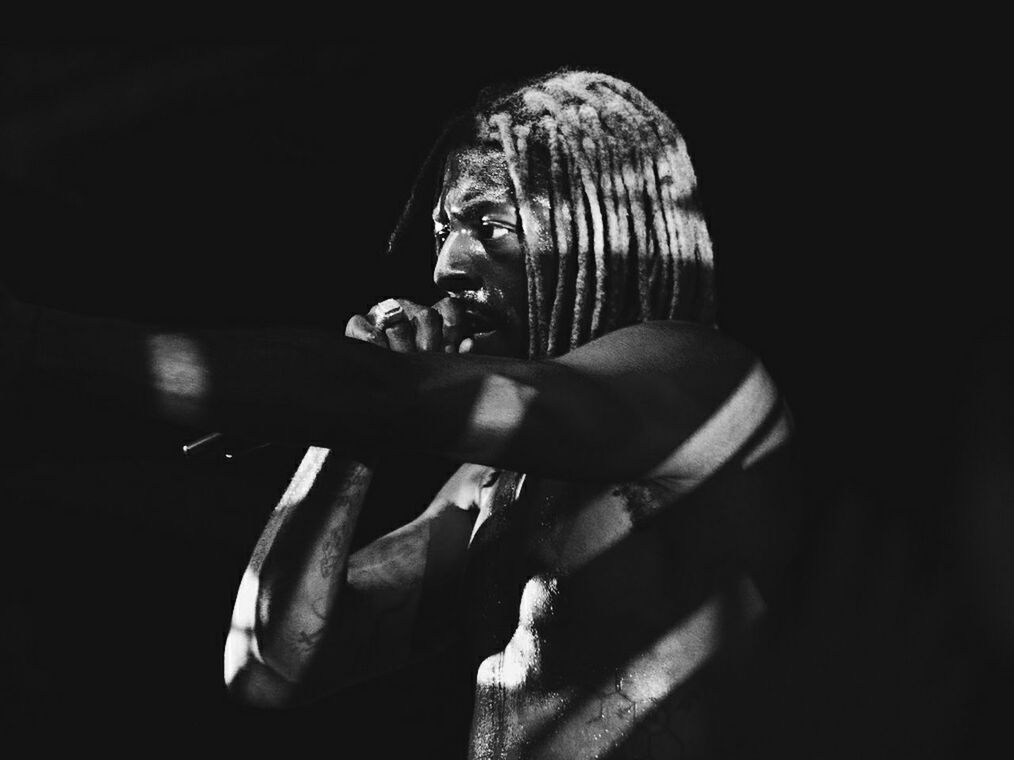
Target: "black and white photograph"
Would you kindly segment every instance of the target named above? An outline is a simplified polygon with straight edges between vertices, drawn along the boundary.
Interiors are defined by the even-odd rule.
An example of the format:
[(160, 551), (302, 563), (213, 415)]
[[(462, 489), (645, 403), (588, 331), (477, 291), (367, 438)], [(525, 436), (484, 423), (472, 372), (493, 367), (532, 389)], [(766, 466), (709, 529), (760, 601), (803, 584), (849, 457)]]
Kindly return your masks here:
[(943, 179), (972, 153), (948, 128), (943, 79), (891, 37), (834, 42), (815, 34), (674, 34), (669, 41), (531, 38), (463, 26), (434, 38), (350, 36), (315, 42), (0, 42), (0, 542), (0, 734), (5, 757), (190, 755), (491, 760), (679, 760), (739, 758), (973, 758), (1011, 751), (1007, 719), (1014, 707), (1014, 347), (993, 246), (974, 244), (959, 197), (981, 189)]

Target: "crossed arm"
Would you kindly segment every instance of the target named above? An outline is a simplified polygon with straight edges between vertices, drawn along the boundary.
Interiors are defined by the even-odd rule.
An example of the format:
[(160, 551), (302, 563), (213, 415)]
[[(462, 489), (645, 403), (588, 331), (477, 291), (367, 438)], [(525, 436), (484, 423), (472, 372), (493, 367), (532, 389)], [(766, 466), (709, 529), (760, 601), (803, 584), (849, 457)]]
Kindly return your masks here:
[[(400, 666), (454, 640), (454, 590), (463, 567), (470, 533), (490, 468), (464, 464), (418, 519), (347, 558), (347, 546), (368, 482), (368, 468), (341, 460), (327, 450), (311, 448), (263, 534), (237, 596), (233, 624), (226, 649), (226, 680), (232, 690), (258, 705), (290, 705), (334, 690), (365, 677)], [(621, 349), (641, 348), (643, 361), (663, 358), (675, 346), (665, 331), (650, 344), (643, 342), (605, 341), (585, 347), (567, 358), (579, 373), (583, 367), (593, 373), (611, 369), (620, 375), (614, 392), (619, 393), (624, 382), (633, 382), (632, 394), (653, 390), (635, 356), (626, 372), (611, 365)], [(750, 391), (731, 395), (722, 408), (734, 407), (737, 420), (749, 434), (751, 413), (758, 426), (772, 400), (765, 392), (773, 390), (756, 371), (745, 375), (739, 387)], [(673, 476), (699, 474), (715, 448), (714, 435), (706, 435), (705, 446), (680, 446), (655, 469)], [(490, 420), (503, 413), (500, 424), (507, 425), (525, 413), (525, 396), (506, 384), (506, 395), (488, 399)], [(706, 364), (710, 358), (693, 345), (684, 359)], [(291, 518), (298, 507), (304, 527), (275, 527)], [(708, 401), (685, 390), (682, 401), (692, 407)], [(264, 552), (281, 560), (272, 569), (263, 563)], [(636, 330), (648, 338), (655, 325)], [(735, 431), (723, 429), (720, 435), (735, 437)], [(594, 409), (585, 410), (594, 419)]]
[(425, 612), (430, 600), (444, 599), (462, 566), (485, 468), (464, 466), (418, 519), (348, 558), (348, 543), (368, 482), (368, 470), (320, 447), (395, 448), (440, 454), (459, 461), (577, 481), (620, 482), (650, 477), (699, 478), (711, 452), (728, 450), (773, 403), (774, 387), (751, 353), (711, 328), (672, 322), (647, 323), (617, 331), (550, 362), (438, 353), (396, 353), (358, 341), (311, 331), (214, 331), (167, 333), (132, 325), (42, 311), (38, 316), (34, 349), (24, 376), (111, 400), (139, 412), (194, 426), (314, 444), (263, 535), (240, 589), (227, 649), (227, 681), (254, 703), (288, 705), (409, 660), (441, 640), (442, 616)]
[(646, 323), (613, 332), (554, 361), (538, 361), (439, 353), (399, 353), (317, 330), (168, 332), (112, 321), (82, 318), (46, 310), (39, 315), (27, 379), (88, 398), (105, 398), (120, 408), (190, 426), (345, 450), (397, 450), (433, 453), (452, 459), (565, 479), (608, 482), (632, 480), (651, 474), (683, 476), (671, 455), (733, 395), (756, 392), (748, 386), (757, 366), (752, 353), (709, 327), (673, 322)]
[(343, 459), (327, 449), (310, 448), (260, 537), (238, 591), (225, 652), (225, 679), (230, 691), (254, 705), (278, 707), (308, 701), (365, 678), (398, 668), (452, 643), (455, 633), (454, 588), (464, 565), (465, 554), (487, 468), (464, 464), (436, 496), (430, 506), (415, 520), (348, 556), (349, 541), (372, 474), (367, 465)]

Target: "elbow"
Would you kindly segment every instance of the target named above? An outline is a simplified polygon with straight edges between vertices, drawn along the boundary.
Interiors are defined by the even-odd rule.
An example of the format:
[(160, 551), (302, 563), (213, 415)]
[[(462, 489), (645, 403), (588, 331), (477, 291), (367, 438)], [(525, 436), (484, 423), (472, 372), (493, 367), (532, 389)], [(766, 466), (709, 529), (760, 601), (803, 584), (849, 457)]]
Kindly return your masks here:
[(251, 632), (238, 629), (234, 627), (230, 633), (226, 643), (224, 658), (224, 682), (229, 695), (236, 701), (250, 707), (274, 709), (284, 709), (296, 706), (295, 689), (296, 685), (261, 660), (256, 651), (256, 643)]
[(239, 703), (249, 707), (265, 709), (282, 710), (299, 706), (299, 702), (294, 697), (293, 685), (269, 668), (259, 663), (255, 663), (238, 671), (232, 679), (226, 681), (226, 687), (230, 697)]
[(262, 654), (256, 631), (256, 611), (260, 587), (258, 575), (249, 567), (243, 577), (237, 592), (230, 629), (225, 645), (223, 663), (224, 682), (230, 696), (238, 702), (254, 707), (267, 708), (285, 708), (293, 706), (296, 684), (268, 664)]
[[(230, 696), (238, 702), (254, 707), (279, 709), (297, 707), (313, 699), (305, 679), (306, 660), (294, 652), (277, 646), (278, 634), (270, 636), (277, 644), (266, 642), (257, 621), (257, 611), (260, 594), (260, 584), (257, 574), (248, 567), (240, 584), (234, 607), (231, 626), (224, 649), (223, 666), (224, 683)], [(269, 629), (277, 626), (267, 625)]]

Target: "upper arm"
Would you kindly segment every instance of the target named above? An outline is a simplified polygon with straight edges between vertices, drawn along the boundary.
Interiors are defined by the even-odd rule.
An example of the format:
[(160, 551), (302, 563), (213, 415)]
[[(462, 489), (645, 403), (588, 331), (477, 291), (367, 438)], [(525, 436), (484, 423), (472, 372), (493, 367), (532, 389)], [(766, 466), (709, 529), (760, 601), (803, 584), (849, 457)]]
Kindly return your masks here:
[(717, 466), (716, 457), (728, 457), (741, 449), (780, 409), (780, 398), (772, 378), (753, 352), (717, 330), (693, 323), (657, 320), (618, 331), (563, 357), (560, 361), (601, 379), (613, 393), (621, 397), (628, 422), (628, 434), (636, 434), (646, 464), (651, 462), (650, 477), (694, 477)]
[(510, 469), (564, 479), (607, 482), (636, 480), (647, 477), (695, 478), (747, 443), (781, 404), (771, 377), (752, 352), (716, 330), (695, 324), (666, 321), (645, 323), (615, 331), (550, 362), (522, 362), (491, 369), (473, 391), (457, 444), (461, 455)]
[(636, 435), (645, 463), (653, 463), (645, 475), (654, 479), (664, 478), (683, 482), (704, 480), (733, 458), (741, 458), (745, 467), (790, 438), (791, 417), (771, 375), (752, 352), (716, 330), (691, 323), (651, 322), (615, 334), (615, 342), (604, 340), (562, 360), (604, 378), (611, 388), (625, 398), (630, 433)]
[[(627, 481), (651, 476), (659, 468), (682, 476), (679, 463), (665, 463), (751, 376), (757, 358), (714, 328), (668, 320), (625, 327), (592, 341), (558, 359), (541, 361), (432, 352), (395, 353), (371, 344), (318, 331), (257, 332), (219, 331), (168, 335), (102, 322), (83, 330), (86, 340), (68, 339), (61, 319), (40, 321), (38, 371), (60, 377), (71, 372), (99, 394), (117, 393), (118, 402), (135, 404), (179, 422), (271, 440), (307, 443), (339, 450), (414, 451), (561, 479), (608, 482)], [(139, 345), (149, 355), (151, 374), (139, 379), (131, 362), (111, 362), (110, 357), (130, 355)]]

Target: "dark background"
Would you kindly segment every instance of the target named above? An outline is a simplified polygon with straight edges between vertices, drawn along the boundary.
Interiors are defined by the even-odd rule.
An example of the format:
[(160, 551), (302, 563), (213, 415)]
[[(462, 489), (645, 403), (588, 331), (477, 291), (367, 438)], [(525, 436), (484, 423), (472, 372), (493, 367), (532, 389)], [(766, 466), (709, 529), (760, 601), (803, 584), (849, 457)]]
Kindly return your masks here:
[[(967, 455), (1010, 440), (1006, 421), (980, 441), (977, 419), (1010, 420), (1003, 364), (988, 357), (1009, 356), (987, 250), (970, 265), (948, 191), (933, 192), (939, 165), (955, 159), (925, 98), (939, 83), (920, 61), (874, 39), (843, 47), (767, 37), (754, 43), (728, 41), (598, 48), (536, 40), (522, 53), (367, 38), (304, 44), (39, 44), (0, 46), (0, 282), (25, 301), (88, 314), (186, 326), (302, 326), (335, 329), (383, 296), (424, 293), (430, 259), (422, 250), (415, 268), (393, 267), (381, 254), (419, 165), (446, 119), (469, 104), (483, 86), (567, 65), (598, 68), (633, 82), (675, 119), (690, 147), (717, 252), (720, 324), (760, 354), (791, 401), (799, 427), (809, 519), (784, 618), (743, 673), (726, 725), (760, 753), (849, 756), (969, 753), (999, 736), (1008, 660), (1003, 574), (975, 568), (982, 534), (993, 535), (1004, 556), (1010, 520), (994, 511), (970, 528)], [(222, 652), (235, 589), (264, 519), (283, 489), (300, 452), (276, 446), (237, 460), (183, 458), (179, 446), (198, 433), (50, 398), (29, 397), (4, 427), (0, 668), (3, 720), (36, 740), (147, 753), (150, 746), (236, 747), (255, 755), (270, 748), (357, 747), (350, 757), (463, 756), (469, 718), (470, 674), (453, 654), (341, 695), (299, 713), (261, 712), (230, 703), (221, 684)], [(396, 526), (418, 512), (447, 465), (407, 457), (385, 463), (358, 541)]]

